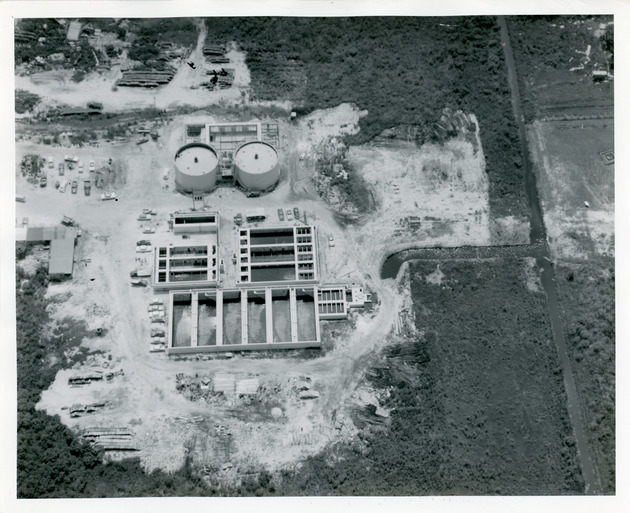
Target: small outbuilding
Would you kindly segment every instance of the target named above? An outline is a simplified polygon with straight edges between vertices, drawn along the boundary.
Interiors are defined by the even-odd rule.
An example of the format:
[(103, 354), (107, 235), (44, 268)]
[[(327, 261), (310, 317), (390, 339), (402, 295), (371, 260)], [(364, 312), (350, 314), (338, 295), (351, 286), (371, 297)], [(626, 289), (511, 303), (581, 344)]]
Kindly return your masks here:
[(48, 273), (50, 279), (62, 279), (72, 275), (73, 270), (75, 238), (65, 238), (63, 239), (55, 239), (50, 241), (50, 252)]

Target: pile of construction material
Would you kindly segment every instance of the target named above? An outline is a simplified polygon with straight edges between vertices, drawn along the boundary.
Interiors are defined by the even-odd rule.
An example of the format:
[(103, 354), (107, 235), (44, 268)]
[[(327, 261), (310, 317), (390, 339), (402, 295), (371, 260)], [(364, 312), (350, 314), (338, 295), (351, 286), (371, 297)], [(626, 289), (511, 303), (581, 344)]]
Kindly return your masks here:
[(82, 416), (82, 415), (92, 413), (99, 409), (103, 408), (107, 404), (104, 402), (98, 402), (100, 403), (86, 404), (87, 405), (79, 404), (75, 404), (70, 407), (69, 410), (70, 417), (74, 418)]
[(169, 83), (173, 79), (175, 72), (172, 70), (167, 70), (161, 71), (152, 69), (147, 71), (133, 70), (124, 71), (121, 78), (116, 83), (117, 86), (146, 87), (150, 88)]
[(83, 433), (83, 439), (91, 443), (95, 447), (107, 451), (135, 451), (139, 450), (134, 442), (134, 434), (129, 428), (115, 427), (94, 427), (92, 428), (86, 428)]
[(206, 44), (203, 49), (203, 53), (207, 60), (212, 63), (217, 64), (221, 64), (230, 62), (229, 58), (225, 57), (226, 50), (224, 45), (212, 44)]
[(71, 386), (79, 386), (92, 383), (94, 381), (102, 381), (104, 377), (103, 375), (103, 371), (96, 371), (94, 374), (76, 375), (68, 378), (68, 384)]
[(103, 377), (108, 381), (110, 381), (116, 376), (125, 374), (122, 369), (115, 372), (114, 371), (104, 374), (103, 371), (98, 370), (93, 373), (89, 374), (77, 375), (69, 377), (68, 380), (69, 385), (73, 387), (81, 386), (87, 384), (98, 381), (103, 381)]

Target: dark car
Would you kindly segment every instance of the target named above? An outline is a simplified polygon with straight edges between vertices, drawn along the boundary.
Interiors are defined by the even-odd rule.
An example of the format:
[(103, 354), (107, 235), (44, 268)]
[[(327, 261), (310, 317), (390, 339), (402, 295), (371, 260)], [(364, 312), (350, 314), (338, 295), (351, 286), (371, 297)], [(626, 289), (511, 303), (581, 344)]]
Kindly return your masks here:
[(278, 212), (278, 217), (280, 221), (284, 221), (284, 213), (282, 208), (280, 208), (276, 211)]

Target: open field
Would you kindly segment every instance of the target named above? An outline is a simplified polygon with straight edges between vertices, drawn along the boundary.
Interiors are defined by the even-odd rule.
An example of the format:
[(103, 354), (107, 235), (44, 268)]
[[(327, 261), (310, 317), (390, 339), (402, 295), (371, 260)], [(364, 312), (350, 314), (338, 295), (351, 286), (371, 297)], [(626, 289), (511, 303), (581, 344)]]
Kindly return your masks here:
[(553, 257), (559, 259), (587, 259), (599, 256), (612, 256), (614, 252), (614, 164), (605, 164), (599, 153), (613, 149), (613, 128), (610, 119), (581, 121), (538, 122), (530, 127), (529, 134), (544, 216)]

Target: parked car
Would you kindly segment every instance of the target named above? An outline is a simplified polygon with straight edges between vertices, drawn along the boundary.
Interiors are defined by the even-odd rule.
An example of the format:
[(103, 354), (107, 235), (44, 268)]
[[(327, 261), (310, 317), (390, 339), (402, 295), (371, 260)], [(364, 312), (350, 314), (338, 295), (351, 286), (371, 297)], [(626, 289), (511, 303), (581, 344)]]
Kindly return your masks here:
[(286, 212), (287, 221), (292, 221), (293, 219), (293, 215), (290, 209), (287, 209)]
[(78, 184), (77, 180), (73, 180), (72, 183), (71, 188), (71, 192), (72, 194), (76, 194), (78, 189)]
[(139, 240), (141, 241), (137, 241), (137, 246), (149, 246), (151, 245), (151, 241), (147, 240)]
[(297, 207), (294, 207), (293, 212), (295, 219), (298, 220), (300, 219), (299, 210)]
[(241, 213), (237, 213), (234, 218), (234, 221), (236, 225), (240, 226), (242, 223), (242, 217)]
[(48, 163), (48, 167), (51, 169), (55, 168), (54, 167), (54, 158), (51, 156), (50, 155), (47, 159)]
[(284, 219), (284, 212), (282, 208), (280, 208), (276, 211), (278, 212), (278, 217), (280, 221), (283, 221)]
[(17, 202), (21, 202), (24, 203), (26, 199), (25, 196), (21, 195), (20, 196), (16, 196), (16, 200)]
[(46, 187), (47, 185), (47, 178), (46, 174), (42, 174), (40, 177), (39, 183), (40, 187)]
[(65, 171), (65, 167), (63, 162), (60, 162), (58, 166), (59, 175), (62, 176), (64, 175)]
[(80, 162), (78, 165), (78, 171), (79, 173), (83, 173), (84, 165), (83, 167), (83, 162)]
[(332, 235), (328, 235), (328, 241), (329, 247), (334, 247), (335, 245), (334, 239)]
[(111, 193), (105, 193), (101, 194), (101, 199), (102, 201), (111, 200), (115, 200), (116, 198), (116, 194), (113, 192), (109, 192)]
[(249, 198), (255, 198), (260, 196), (260, 192), (256, 191), (248, 192), (246, 196)]
[(55, 183), (55, 188), (58, 189), (60, 188), (60, 182), (57, 180)]
[(95, 162), (94, 160), (90, 160), (89, 165), (89, 170), (90, 172), (94, 172), (95, 170)]

